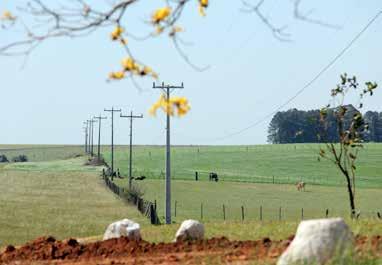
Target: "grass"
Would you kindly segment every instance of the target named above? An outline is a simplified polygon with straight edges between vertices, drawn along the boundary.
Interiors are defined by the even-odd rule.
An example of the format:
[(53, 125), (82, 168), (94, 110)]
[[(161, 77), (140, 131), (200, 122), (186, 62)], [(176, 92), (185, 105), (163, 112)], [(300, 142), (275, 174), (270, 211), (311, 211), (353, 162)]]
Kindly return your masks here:
[[(280, 218), (279, 214), (281, 206), (281, 220), (301, 220), (302, 208), (304, 209), (303, 215), (304, 219), (325, 217), (325, 211), (329, 208), (329, 216), (340, 216), (345, 217), (349, 216), (348, 196), (345, 187), (336, 187), (312, 185), (306, 187), (306, 192), (300, 192), (292, 185), (246, 183), (234, 182), (223, 182), (189, 181), (177, 180), (172, 182), (172, 212), (173, 220), (177, 222), (188, 218), (201, 219), (205, 221), (218, 220), (223, 222), (223, 203), (226, 211), (226, 220), (237, 221), (242, 219), (241, 207), (244, 206), (245, 220), (260, 220), (260, 205), (262, 209), (262, 220), (274, 221)], [(376, 217), (376, 212), (381, 210), (380, 200), (375, 198), (382, 198), (382, 190), (362, 188), (357, 191), (357, 206), (361, 211), (361, 218), (366, 218)], [(144, 192), (144, 197), (151, 201), (157, 200), (158, 214), (163, 221), (164, 209), (164, 181), (158, 180), (146, 180), (139, 183)], [(120, 186), (125, 184), (127, 180), (118, 180)], [(176, 204), (176, 217), (175, 214), (175, 202)]]
[(8, 164), (0, 169), (0, 218), (0, 247), (9, 244), (19, 244), (43, 235), (52, 235), (58, 238), (79, 237), (86, 237), (103, 234), (107, 225), (116, 220), (124, 218), (130, 218), (147, 225), (148, 221), (133, 207), (127, 205), (110, 192), (102, 183), (96, 168), (83, 166), (84, 157), (60, 161), (17, 163)]
[[(172, 175), (173, 180), (194, 180), (196, 170), (200, 173), (200, 180), (208, 180), (208, 172), (217, 172), (221, 181), (268, 183), (295, 183), (301, 180), (311, 185), (344, 186), (344, 177), (340, 175), (334, 165), (326, 161), (317, 162), (319, 144), (288, 144), (286, 145), (229, 146), (173, 146), (171, 155)], [(382, 188), (382, 144), (370, 143), (360, 152), (357, 170), (357, 178), (356, 185), (360, 188)], [(151, 179), (163, 179), (164, 175), (165, 155), (165, 147), (136, 146), (133, 150), (133, 171), (135, 176), (144, 175)], [(126, 176), (128, 171), (128, 147), (117, 147), (115, 155), (115, 164)], [(110, 161), (110, 152), (105, 148), (104, 155), (106, 159)]]
[[(297, 144), (293, 145), (230, 146), (172, 147), (172, 197), (173, 219), (177, 222), (185, 218), (194, 218), (208, 220), (223, 220), (223, 203), (226, 207), (226, 220), (241, 220), (241, 207), (244, 206), (245, 219), (252, 220), (260, 220), (260, 207), (262, 207), (262, 218), (266, 220), (278, 220), (281, 206), (281, 220), (300, 220), (304, 209), (304, 218), (324, 217), (326, 209), (329, 209), (329, 215), (347, 217), (349, 213), (348, 196), (343, 178), (332, 164), (326, 161), (317, 162), (318, 144)], [(382, 144), (367, 143), (360, 155), (357, 174), (356, 206), (361, 212), (361, 217), (376, 217), (376, 212), (382, 210), (377, 198), (382, 198)], [(146, 200), (157, 201), (159, 216), (163, 218), (164, 196), (164, 177), (165, 151), (163, 147), (136, 146), (134, 150), (134, 160), (133, 168), (134, 176), (145, 175), (148, 179), (137, 183), (144, 189)], [(116, 153), (116, 167), (120, 168), (123, 175), (127, 175), (128, 169), (128, 147), (118, 147)], [(293, 184), (301, 179), (307, 183), (306, 192), (298, 192)], [(207, 181), (209, 172), (217, 172), (220, 179), (218, 183)], [(126, 187), (127, 179), (117, 180), (118, 185)], [(195, 171), (200, 172), (200, 181), (194, 181)], [(105, 158), (109, 160), (109, 153), (105, 151)], [(175, 214), (175, 203), (177, 207)]]
[(50, 161), (54, 160), (67, 159), (84, 153), (84, 149), (82, 146), (70, 145), (0, 145), (0, 155), (3, 154), (7, 156), (8, 160), (10, 160), (14, 157), (22, 154), (27, 155), (29, 161), (39, 162), (40, 161)]

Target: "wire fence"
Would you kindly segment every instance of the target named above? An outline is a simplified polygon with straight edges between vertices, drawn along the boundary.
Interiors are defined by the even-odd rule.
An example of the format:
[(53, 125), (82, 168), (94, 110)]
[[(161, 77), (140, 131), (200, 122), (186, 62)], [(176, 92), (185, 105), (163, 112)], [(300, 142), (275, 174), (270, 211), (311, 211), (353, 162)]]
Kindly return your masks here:
[(157, 214), (157, 209), (156, 203), (153, 203), (142, 198), (137, 195), (130, 192), (126, 189), (122, 188), (117, 185), (105, 174), (102, 175), (102, 176), (106, 186), (114, 193), (120, 197), (122, 199), (128, 203), (136, 206), (138, 211), (142, 213), (144, 215), (150, 220), (151, 224), (157, 225), (161, 224)]
[[(336, 217), (351, 218), (350, 211), (351, 210), (334, 208), (313, 208), (308, 206), (299, 208), (297, 207), (274, 207), (267, 205), (230, 205), (229, 203), (223, 204), (205, 201), (203, 202), (192, 204), (185, 202), (176, 200), (172, 202), (173, 209), (172, 214), (175, 219), (197, 219), (207, 221), (289, 221), (293, 221), (311, 219)], [(368, 219), (378, 219), (382, 220), (382, 210), (368, 211), (364, 211), (360, 209), (356, 211), (355, 220)]]

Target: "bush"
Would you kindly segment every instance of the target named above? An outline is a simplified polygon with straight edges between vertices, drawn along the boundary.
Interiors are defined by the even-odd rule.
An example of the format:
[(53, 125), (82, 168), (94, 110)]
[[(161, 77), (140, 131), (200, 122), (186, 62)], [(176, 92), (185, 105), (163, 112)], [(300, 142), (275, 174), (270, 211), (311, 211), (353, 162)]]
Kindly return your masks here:
[(0, 163), (4, 163), (9, 162), (9, 161), (5, 155), (0, 155)]
[(15, 162), (27, 162), (28, 160), (27, 156), (23, 154), (16, 156), (12, 158), (12, 161)]
[(137, 197), (139, 198), (143, 197), (144, 193), (144, 191), (141, 187), (136, 184), (132, 184), (132, 186), (130, 190), (128, 190), (128, 194), (133, 197)]

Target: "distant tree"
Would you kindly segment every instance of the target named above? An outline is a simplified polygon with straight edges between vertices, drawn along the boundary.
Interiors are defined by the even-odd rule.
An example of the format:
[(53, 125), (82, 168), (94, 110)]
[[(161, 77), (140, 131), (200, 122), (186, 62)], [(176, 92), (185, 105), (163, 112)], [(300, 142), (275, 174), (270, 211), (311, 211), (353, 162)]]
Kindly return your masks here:
[[(332, 103), (326, 107), (321, 109), (320, 114), (321, 121), (326, 129), (327, 125), (329, 111), (333, 111), (335, 117), (335, 121), (337, 125), (337, 133), (339, 141), (330, 142), (326, 142), (324, 147), (319, 150), (319, 158), (323, 158), (332, 162), (338, 169), (345, 178), (347, 186), (347, 190), (349, 197), (351, 216), (353, 219), (356, 213), (355, 198), (356, 163), (359, 151), (363, 146), (362, 144), (368, 130), (368, 126), (365, 121), (365, 117), (351, 105), (344, 105), (346, 94), (351, 90), (359, 91), (359, 85), (355, 76), (349, 78), (346, 73), (341, 76), (341, 82), (335, 88), (331, 90), (331, 95), (333, 99)], [(377, 87), (377, 83), (366, 82), (365, 87), (360, 93), (360, 102), (366, 94), (372, 96), (374, 91)], [(359, 107), (363, 108), (362, 101)], [(350, 121), (348, 117), (351, 117)]]
[[(277, 112), (273, 117), (268, 128), (268, 142), (276, 144), (281, 143), (309, 143), (330, 142), (339, 142), (338, 129), (338, 125), (336, 119), (336, 114), (334, 109), (328, 108), (325, 124), (324, 126), (320, 121), (320, 110), (314, 110), (304, 111), (293, 109), (287, 111)], [(382, 113), (367, 111), (364, 117), (365, 121), (369, 126), (369, 130), (364, 133), (364, 141), (382, 142)], [(347, 111), (344, 117), (344, 126), (348, 127), (351, 122), (354, 115), (360, 111), (350, 104), (345, 106)]]
[(0, 163), (5, 163), (9, 162), (8, 157), (7, 159), (6, 155), (2, 154), (1, 156), (0, 154)]

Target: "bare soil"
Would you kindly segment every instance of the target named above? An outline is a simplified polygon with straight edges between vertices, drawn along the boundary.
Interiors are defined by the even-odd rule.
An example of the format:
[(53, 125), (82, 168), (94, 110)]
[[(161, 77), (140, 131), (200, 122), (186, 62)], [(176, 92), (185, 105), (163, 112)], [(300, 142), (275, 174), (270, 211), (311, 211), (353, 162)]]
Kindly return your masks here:
[[(185, 264), (247, 264), (255, 262), (273, 264), (294, 238), (291, 236), (285, 240), (273, 241), (268, 238), (252, 241), (231, 241), (224, 237), (195, 241), (172, 243), (151, 243), (144, 241), (131, 241), (126, 238), (113, 239), (83, 244), (74, 239), (59, 241), (52, 237), (44, 237), (38, 238), (19, 247), (9, 246), (0, 254), (0, 264), (17, 264), (21, 265), (30, 264), (55, 264), (59, 265), (68, 264), (82, 265), (87, 264), (98, 264), (102, 265), (111, 264)], [(370, 237), (362, 236), (356, 236), (355, 240), (357, 253), (361, 253), (366, 252), (375, 256), (382, 257), (382, 236), (376, 236)]]

